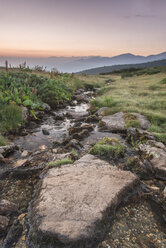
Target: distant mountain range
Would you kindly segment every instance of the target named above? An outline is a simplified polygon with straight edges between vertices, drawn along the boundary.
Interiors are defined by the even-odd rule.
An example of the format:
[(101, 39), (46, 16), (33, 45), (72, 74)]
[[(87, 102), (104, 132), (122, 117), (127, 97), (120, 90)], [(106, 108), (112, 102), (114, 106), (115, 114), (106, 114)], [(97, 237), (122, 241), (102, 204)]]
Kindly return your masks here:
[(100, 67), (118, 65), (133, 64), (137, 64), (150, 62), (160, 60), (166, 59), (166, 52), (164, 52), (156, 55), (144, 56), (134, 55), (129, 53), (116, 56), (112, 57), (90, 56), (88, 57), (56, 57), (56, 56), (45, 58), (37, 58), (15, 57), (0, 57), (0, 66), (4, 66), (5, 62), (5, 60), (8, 60), (9, 64), (13, 67), (17, 67), (25, 61), (27, 65), (31, 68), (32, 68), (36, 65), (43, 66), (47, 70), (51, 70), (52, 68), (56, 68), (61, 72), (77, 72), (93, 68)]
[(99, 67), (91, 69), (85, 70), (78, 72), (77, 73), (77, 74), (81, 74), (83, 73), (88, 75), (105, 74), (110, 73), (114, 71), (117, 71), (131, 68), (140, 69), (156, 67), (162, 66), (166, 66), (166, 59), (162, 60), (161, 60), (144, 63), (134, 64), (129, 64), (117, 65), (109, 66)]

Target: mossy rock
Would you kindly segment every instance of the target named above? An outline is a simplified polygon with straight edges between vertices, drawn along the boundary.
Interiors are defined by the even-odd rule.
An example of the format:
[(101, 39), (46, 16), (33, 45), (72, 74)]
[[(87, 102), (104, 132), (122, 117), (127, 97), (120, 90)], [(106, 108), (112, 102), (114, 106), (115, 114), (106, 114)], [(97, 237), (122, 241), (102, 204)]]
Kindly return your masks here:
[(132, 113), (126, 113), (124, 116), (125, 120), (125, 124), (127, 128), (129, 127), (140, 128), (141, 126), (139, 120), (138, 120), (136, 115)]
[(95, 155), (100, 157), (111, 158), (109, 159), (114, 159), (122, 157), (124, 157), (125, 150), (126, 150), (124, 145), (120, 143), (118, 139), (114, 138), (109, 138), (105, 137), (102, 141), (97, 142), (89, 151), (90, 154)]

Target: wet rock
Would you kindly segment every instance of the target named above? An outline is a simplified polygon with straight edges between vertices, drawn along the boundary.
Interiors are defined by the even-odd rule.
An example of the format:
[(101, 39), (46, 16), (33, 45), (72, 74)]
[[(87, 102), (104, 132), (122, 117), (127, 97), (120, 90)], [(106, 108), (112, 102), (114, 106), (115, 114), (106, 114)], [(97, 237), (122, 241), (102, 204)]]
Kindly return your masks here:
[(88, 116), (88, 112), (86, 111), (78, 112), (72, 111), (68, 111), (66, 114), (67, 117), (70, 118), (80, 120), (82, 120), (80, 119)]
[(6, 155), (15, 151), (19, 149), (20, 148), (16, 145), (11, 143), (10, 145), (4, 146), (0, 146), (0, 154), (2, 154), (3, 156), (7, 156)]
[(88, 136), (89, 135), (89, 131), (87, 129), (83, 129), (79, 134), (81, 138), (84, 138)]
[(54, 112), (54, 119), (57, 120), (64, 120), (65, 117), (64, 116), (62, 113), (58, 113)]
[(22, 233), (23, 229), (23, 227), (21, 223), (17, 220), (16, 220), (10, 228), (8, 233), (3, 243), (3, 244), (2, 248), (6, 248), (13, 247), (13, 244), (17, 242)]
[(86, 123), (82, 123), (80, 127), (83, 129), (87, 129), (88, 131), (92, 131), (94, 128), (95, 127), (91, 124)]
[(76, 133), (83, 131), (82, 130), (82, 128), (81, 127), (77, 127), (75, 126), (68, 129), (70, 135)]
[(28, 117), (28, 109), (26, 107), (22, 106), (21, 108), (22, 114), (22, 121), (26, 121)]
[(9, 221), (9, 219), (5, 216), (1, 216), (0, 214), (0, 236), (4, 236), (5, 232), (6, 233), (8, 227)]
[(72, 106), (76, 106), (77, 104), (77, 100), (73, 100), (70, 104)]
[(81, 95), (75, 95), (75, 100), (78, 102), (83, 102), (88, 103), (89, 101), (88, 97), (84, 94), (79, 94)]
[(106, 116), (101, 119), (101, 128), (105, 130), (105, 129), (109, 131), (124, 131), (126, 130), (125, 125), (124, 114), (123, 112), (119, 112), (113, 115)]
[(74, 139), (70, 140), (70, 141), (65, 147), (66, 149), (73, 148), (78, 150), (81, 149), (82, 145), (80, 143), (77, 139)]
[(47, 129), (43, 128), (45, 129), (42, 129), (42, 133), (45, 135), (50, 135), (50, 133)]
[(49, 112), (51, 109), (51, 107), (46, 103), (45, 102), (42, 106), (43, 110)]
[(142, 141), (152, 140), (150, 141), (154, 142), (152, 141), (156, 138), (149, 132), (145, 131), (144, 130), (131, 127), (130, 126), (127, 130), (127, 141), (132, 144), (135, 143)]
[(3, 200), (0, 200), (0, 215), (10, 215), (10, 214), (18, 212), (18, 210), (17, 205), (12, 202), (9, 201), (5, 199), (1, 199)]
[[(132, 190), (138, 182), (137, 178), (132, 173), (119, 170), (115, 167), (91, 155), (86, 155), (72, 165), (68, 165), (62, 168), (49, 170), (42, 181), (40, 192), (33, 205), (31, 220), (30, 240), (37, 240), (38, 244), (34, 244), (35, 247), (53, 247), (49, 244), (54, 241), (58, 245), (55, 247), (95, 247), (96, 242), (102, 238), (110, 224), (110, 214), (120, 203), (124, 197), (128, 195), (128, 192)], [(47, 243), (43, 243), (45, 239), (47, 239)]]

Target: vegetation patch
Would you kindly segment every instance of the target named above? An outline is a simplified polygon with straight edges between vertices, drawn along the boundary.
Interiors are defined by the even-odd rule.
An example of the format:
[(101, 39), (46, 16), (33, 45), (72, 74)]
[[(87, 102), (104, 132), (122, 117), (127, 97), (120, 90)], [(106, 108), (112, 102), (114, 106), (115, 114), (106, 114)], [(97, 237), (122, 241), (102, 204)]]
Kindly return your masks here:
[(9, 105), (0, 105), (0, 132), (8, 132), (14, 130), (15, 130), (19, 127), (20, 127), (22, 119), (22, 115), (20, 107), (19, 107), (15, 104), (11, 104)]
[(161, 84), (166, 84), (166, 78), (165, 78), (161, 80), (160, 83)]
[(114, 138), (104, 138), (103, 140), (96, 143), (89, 151), (89, 153), (93, 155), (97, 155), (99, 157), (103, 157), (107, 158), (114, 159), (121, 157), (123, 157), (125, 152), (125, 146), (120, 143), (118, 139)]
[(48, 162), (48, 166), (53, 167), (55, 167), (58, 166), (56, 167), (67, 164), (71, 164), (75, 162), (71, 159), (69, 158), (65, 158), (60, 160), (50, 162), (49, 164)]
[(125, 124), (127, 128), (129, 127), (140, 128), (140, 123), (137, 118), (135, 114), (131, 113), (126, 113), (124, 116), (125, 120)]
[(0, 146), (4, 146), (7, 145), (7, 141), (0, 133)]

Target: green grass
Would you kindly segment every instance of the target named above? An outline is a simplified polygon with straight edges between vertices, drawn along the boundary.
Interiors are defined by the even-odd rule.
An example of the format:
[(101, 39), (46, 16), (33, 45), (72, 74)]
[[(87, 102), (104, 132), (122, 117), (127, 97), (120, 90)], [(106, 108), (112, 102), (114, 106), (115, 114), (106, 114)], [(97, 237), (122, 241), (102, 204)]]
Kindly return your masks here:
[(121, 156), (122, 158), (124, 155), (125, 149), (124, 145), (120, 144), (119, 140), (114, 138), (104, 138), (103, 140), (96, 143), (89, 151), (90, 154), (99, 156), (100, 157), (113, 158), (117, 158)]
[(59, 160), (50, 162), (50, 163), (47, 165), (51, 167), (55, 167), (58, 166), (56, 167), (67, 164), (72, 164), (74, 161), (72, 159), (68, 158), (66, 158)]
[[(153, 128), (155, 125), (157, 132), (150, 129), (160, 140), (164, 141), (164, 135), (166, 132), (166, 84), (160, 82), (165, 82), (166, 74), (166, 67), (161, 69), (161, 73), (158, 69), (148, 71), (148, 69), (145, 70), (144, 73), (138, 76), (134, 74), (132, 77), (121, 79), (121, 73), (112, 74), (108, 75), (102, 75), (105, 76), (105, 80), (111, 76), (116, 81), (114, 82), (115, 88), (114, 90), (108, 88), (107, 90), (100, 90), (101, 94), (91, 101), (91, 110), (97, 110), (102, 107), (109, 107), (109, 110), (105, 111), (105, 115), (109, 115), (121, 111), (127, 113), (136, 112), (145, 115), (151, 123)], [(135, 125), (137, 123), (131, 123)]]
[(0, 146), (4, 146), (7, 145), (7, 141), (0, 133)]
[(129, 127), (140, 128), (140, 123), (137, 118), (136, 115), (135, 115), (132, 113), (127, 113), (124, 115), (125, 119), (125, 124), (127, 128)]

